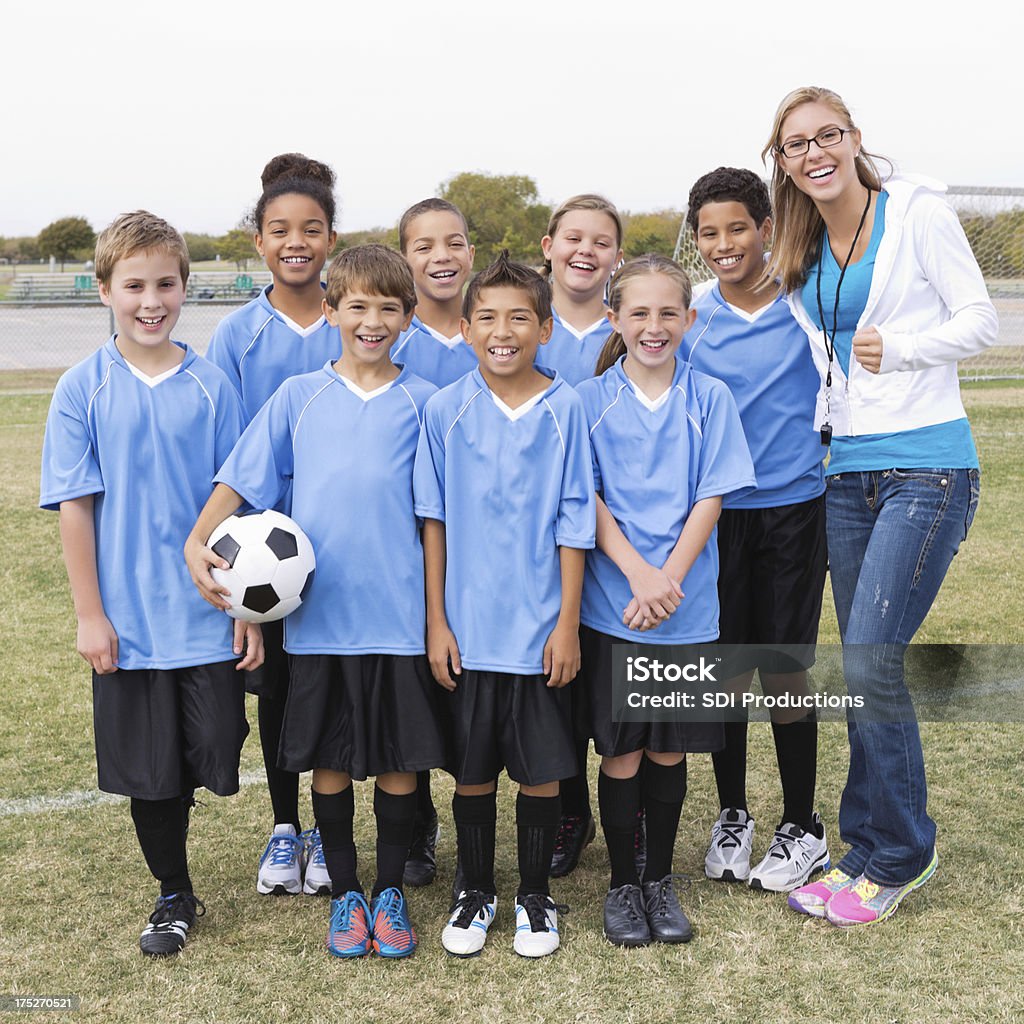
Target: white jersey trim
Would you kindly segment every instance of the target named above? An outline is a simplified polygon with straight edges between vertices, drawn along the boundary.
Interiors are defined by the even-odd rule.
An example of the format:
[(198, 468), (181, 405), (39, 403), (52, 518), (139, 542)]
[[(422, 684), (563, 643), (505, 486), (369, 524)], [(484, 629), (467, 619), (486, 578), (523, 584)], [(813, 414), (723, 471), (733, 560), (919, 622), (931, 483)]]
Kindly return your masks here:
[(128, 368), (133, 375), (148, 387), (153, 388), (163, 381), (177, 374), (181, 368), (180, 363), (173, 367), (154, 376), (150, 376), (126, 359), (125, 362)]
[(586, 328), (580, 331), (575, 328), (563, 318), (559, 314), (558, 319), (562, 327), (579, 341), (581, 341), (598, 328), (608, 322), (606, 317), (602, 317)]
[(326, 317), (322, 314), (316, 321), (307, 327), (303, 327), (289, 317), (280, 310), (276, 310), (277, 315), (282, 321), (287, 326), (295, 333), (301, 337), (307, 337), (320, 329), (326, 321)]
[(368, 391), (361, 388), (351, 380), (338, 373), (338, 378), (349, 390), (364, 402), (367, 402), (383, 394), (394, 386), (395, 380), (390, 381), (375, 389)]
[(464, 414), (479, 395), (483, 392), (483, 388), (479, 388), (466, 402), (455, 418), (445, 434), (444, 441), (445, 448), (447, 448), (448, 439), (453, 429)]
[(711, 326), (714, 319), (723, 308), (720, 304), (716, 304), (715, 308), (709, 317), (707, 322), (695, 340), (690, 349), (688, 360), (692, 362), (692, 356), (697, 347)]
[(216, 406), (209, 392), (198, 376), (189, 369), (185, 369), (184, 372), (193, 378), (198, 384), (210, 405), (215, 417), (216, 417)]
[(329, 378), (326, 383), (319, 388), (306, 402), (296, 420), (295, 428), (292, 433), (293, 442), (306, 411), (316, 398), (328, 387), (335, 382), (335, 378)]
[(241, 368), (241, 364), (244, 359), (249, 353), (252, 347), (253, 347), (263, 331), (273, 320), (274, 316), (270, 315), (257, 330), (252, 339), (239, 358), (239, 369)]
[(673, 389), (670, 385), (658, 398), (652, 399), (639, 388), (635, 382), (630, 382), (632, 392), (635, 398), (646, 408), (651, 412), (655, 412), (667, 403)]
[(454, 349), (459, 345), (465, 343), (464, 338), (461, 332), (450, 338), (421, 321), (423, 329), (429, 333), (433, 338), (450, 350)]
[(510, 407), (492, 392), (491, 396), (498, 409), (511, 421), (516, 421), (526, 414), (542, 401), (546, 392), (542, 392), (530, 398), (515, 408)]
[(611, 409), (616, 405), (623, 390), (629, 386), (628, 382), (623, 382), (617, 391), (615, 397), (603, 411), (589, 432), (591, 436)]

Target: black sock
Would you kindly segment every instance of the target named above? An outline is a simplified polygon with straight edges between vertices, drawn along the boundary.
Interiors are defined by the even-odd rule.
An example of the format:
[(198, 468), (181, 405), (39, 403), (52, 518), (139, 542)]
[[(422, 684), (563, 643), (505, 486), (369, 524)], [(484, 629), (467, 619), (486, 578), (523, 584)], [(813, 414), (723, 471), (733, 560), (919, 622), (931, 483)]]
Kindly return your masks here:
[(424, 770), (416, 773), (417, 786), (416, 791), (417, 802), (415, 815), (418, 822), (431, 822), (437, 818), (436, 808), (432, 799), (431, 782), (431, 770)]
[(610, 890), (628, 884), (639, 884), (635, 861), (634, 838), (640, 804), (640, 780), (638, 774), (626, 779), (619, 779), (606, 775), (603, 771), (599, 773), (598, 796), (600, 818), (608, 849), (611, 868)]
[(357, 876), (357, 858), (353, 835), (354, 809), (354, 795), (351, 783), (347, 788), (336, 794), (323, 794), (312, 790), (312, 807), (321, 838), (326, 866), (332, 882), (332, 897), (339, 897), (350, 891), (363, 891)]
[(130, 808), (140, 846), (151, 873), (161, 883), (161, 896), (179, 892), (192, 892), (192, 884), (188, 872), (186, 848), (186, 821), (185, 806), (182, 796), (155, 801), (131, 798)]
[(559, 796), (547, 797), (528, 796), (520, 792), (517, 797), (516, 813), (520, 883), (517, 895), (549, 894), (549, 875), (555, 840), (561, 816), (561, 801)]
[(260, 739), (273, 814), (275, 824), (293, 824), (298, 835), (301, 830), (298, 811), (299, 774), (278, 768), (277, 763), (286, 700), (259, 696), (257, 707)]
[(678, 765), (666, 766), (645, 758), (643, 777), (643, 793), (646, 812), (647, 860), (644, 875), (644, 881), (657, 881), (671, 873), (673, 853), (681, 810), (687, 787), (687, 771), (685, 757)]
[(590, 742), (588, 738), (577, 742), (575, 751), (579, 770), (576, 775), (560, 781), (560, 793), (563, 817), (574, 816), (587, 819), (592, 815), (587, 767)]
[(417, 811), (417, 792), (400, 795), (387, 793), (377, 784), (374, 791), (374, 811), (377, 828), (376, 852), (377, 858), (377, 875), (372, 892), (374, 897), (384, 890), (393, 887), (402, 890), (404, 869), (413, 836)]
[(736, 722), (729, 721), (724, 724), (725, 746), (722, 750), (712, 754), (713, 765), (718, 792), (720, 809), (733, 808), (746, 811), (747, 720)]
[(821, 831), (812, 825), (813, 808), (816, 782), (817, 748), (817, 719), (813, 708), (806, 717), (795, 722), (784, 724), (772, 723), (772, 727), (783, 793), (784, 804), (782, 823), (791, 822), (808, 831)]
[(496, 791), (488, 794), (476, 796), (454, 795), (452, 801), (452, 810), (458, 838), (458, 857), (463, 873), (465, 888), (469, 890), (476, 889), (492, 895), (496, 893), (494, 874), (496, 831)]

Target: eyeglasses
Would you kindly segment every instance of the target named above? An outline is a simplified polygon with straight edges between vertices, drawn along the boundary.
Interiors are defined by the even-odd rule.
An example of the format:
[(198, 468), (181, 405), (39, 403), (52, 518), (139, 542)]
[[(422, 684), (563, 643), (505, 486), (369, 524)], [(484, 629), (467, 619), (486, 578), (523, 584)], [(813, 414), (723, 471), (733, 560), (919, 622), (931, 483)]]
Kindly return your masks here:
[(801, 156), (808, 152), (812, 142), (822, 149), (832, 148), (840, 144), (844, 136), (849, 130), (836, 127), (831, 127), (823, 130), (811, 139), (801, 138), (789, 140), (777, 148), (776, 151), (789, 158)]

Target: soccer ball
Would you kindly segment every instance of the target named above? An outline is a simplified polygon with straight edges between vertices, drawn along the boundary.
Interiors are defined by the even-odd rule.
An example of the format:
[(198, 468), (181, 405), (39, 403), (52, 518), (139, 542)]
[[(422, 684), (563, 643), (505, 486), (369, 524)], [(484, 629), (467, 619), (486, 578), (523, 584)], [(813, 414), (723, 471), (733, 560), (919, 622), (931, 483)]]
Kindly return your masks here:
[(210, 535), (207, 545), (230, 564), (230, 569), (211, 568), (211, 574), (216, 582), (228, 588), (231, 593), (226, 599), (231, 606), (227, 613), (234, 618), (256, 623), (278, 620), (296, 610), (302, 602), (313, 579), (315, 566), (314, 552), (308, 537), (292, 519), (277, 511), (266, 510), (227, 517)]

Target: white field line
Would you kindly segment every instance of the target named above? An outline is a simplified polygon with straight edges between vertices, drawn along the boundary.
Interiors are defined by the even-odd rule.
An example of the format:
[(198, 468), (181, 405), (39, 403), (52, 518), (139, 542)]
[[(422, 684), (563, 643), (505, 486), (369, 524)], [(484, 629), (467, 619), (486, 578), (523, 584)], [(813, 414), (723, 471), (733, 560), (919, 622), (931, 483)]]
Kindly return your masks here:
[[(0, 799), (0, 818), (49, 813), (79, 809), (128, 800), (123, 796), (105, 793), (95, 790), (82, 790), (47, 796), (37, 796), (21, 798)], [(246, 786), (265, 782), (265, 773), (246, 773), (240, 776), (240, 786)]]

